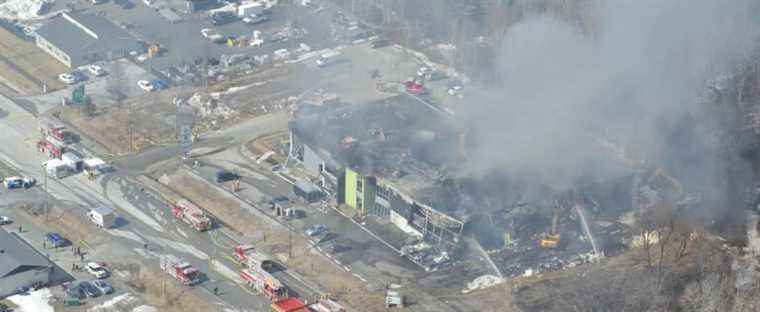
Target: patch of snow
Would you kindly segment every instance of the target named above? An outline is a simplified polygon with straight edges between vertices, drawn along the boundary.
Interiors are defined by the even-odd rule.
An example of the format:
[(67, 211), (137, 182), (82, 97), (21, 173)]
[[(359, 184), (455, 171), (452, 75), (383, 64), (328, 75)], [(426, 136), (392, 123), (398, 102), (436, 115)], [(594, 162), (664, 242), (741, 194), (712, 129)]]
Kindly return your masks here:
[(177, 232), (182, 236), (186, 238), (189, 238), (189, 235), (181, 229), (182, 228), (177, 227)]
[(147, 305), (141, 305), (143, 306), (139, 306), (133, 309), (132, 312), (158, 312), (158, 309), (155, 307)]
[(238, 280), (238, 274), (232, 269), (231, 269), (222, 263), (215, 259), (212, 259), (210, 264), (213, 269), (224, 276), (234, 281)]
[(5, 298), (18, 306), (14, 311), (21, 312), (55, 312), (49, 301), (52, 295), (48, 288), (44, 288), (28, 293), (30, 294), (18, 294)]
[(106, 231), (112, 235), (132, 240), (139, 243), (144, 244), (145, 242), (139, 235), (131, 231), (126, 230), (110, 229)]
[(158, 259), (160, 255), (158, 253), (148, 250), (147, 251), (143, 248), (134, 248), (133, 251), (139, 255), (147, 259), (155, 258)]
[(181, 252), (187, 253), (192, 255), (200, 259), (204, 260), (208, 260), (210, 257), (204, 252), (191, 245), (162, 238), (158, 237), (154, 237), (148, 236), (147, 238), (155, 243), (175, 250)]
[(131, 304), (137, 300), (135, 297), (128, 293), (124, 293), (102, 303), (87, 310), (88, 311), (107, 311), (115, 305), (118, 304)]

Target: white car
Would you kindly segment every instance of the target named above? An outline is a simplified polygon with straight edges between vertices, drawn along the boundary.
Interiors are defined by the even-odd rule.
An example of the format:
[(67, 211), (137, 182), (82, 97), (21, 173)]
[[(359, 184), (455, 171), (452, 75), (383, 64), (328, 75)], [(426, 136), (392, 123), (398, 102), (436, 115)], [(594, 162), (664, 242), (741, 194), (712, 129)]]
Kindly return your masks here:
[(155, 90), (155, 86), (148, 81), (146, 80), (139, 80), (137, 83), (139, 87), (143, 90), (147, 92), (151, 92)]
[(109, 273), (107, 269), (102, 265), (96, 262), (90, 262), (86, 264), (85, 269), (86, 269), (88, 273), (94, 277), (99, 279), (108, 277)]
[(213, 30), (208, 28), (205, 28), (201, 30), (201, 35), (205, 38), (209, 38), (214, 32)]
[(447, 93), (451, 96), (455, 96), (462, 97), (464, 91), (463, 86), (460, 85), (456, 85), (451, 87), (447, 90)]
[(75, 76), (69, 73), (63, 73), (58, 76), (59, 80), (69, 85), (74, 84), (78, 81), (77, 80)]
[(92, 64), (94, 65), (89, 65), (87, 68), (90, 73), (96, 76), (102, 76), (106, 73), (105, 72), (101, 66), (96, 65)]
[(5, 216), (0, 216), (0, 225), (6, 225), (12, 223), (12, 221), (9, 217)]
[(153, 7), (153, 5), (154, 5), (156, 1), (154, 0), (142, 0), (145, 5), (149, 7)]

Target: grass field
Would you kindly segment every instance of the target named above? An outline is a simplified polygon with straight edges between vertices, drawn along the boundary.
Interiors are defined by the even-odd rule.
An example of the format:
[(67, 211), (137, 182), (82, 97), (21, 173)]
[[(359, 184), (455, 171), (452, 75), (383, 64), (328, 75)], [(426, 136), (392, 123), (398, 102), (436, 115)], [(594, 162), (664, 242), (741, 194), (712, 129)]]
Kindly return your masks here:
[(48, 91), (63, 88), (65, 85), (56, 78), (58, 74), (70, 71), (67, 67), (42, 50), (36, 47), (34, 43), (22, 40), (6, 29), (0, 28), (0, 75), (6, 84), (20, 93), (26, 95), (38, 94), (42, 93), (42, 85), (47, 83)]

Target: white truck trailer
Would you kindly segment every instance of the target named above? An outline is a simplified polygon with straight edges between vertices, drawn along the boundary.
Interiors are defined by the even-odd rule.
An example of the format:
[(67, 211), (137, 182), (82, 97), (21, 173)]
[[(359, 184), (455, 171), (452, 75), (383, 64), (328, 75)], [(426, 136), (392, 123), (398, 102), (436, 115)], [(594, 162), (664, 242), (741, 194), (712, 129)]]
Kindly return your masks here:
[(102, 206), (90, 210), (87, 214), (89, 219), (99, 227), (106, 229), (113, 227), (115, 225), (116, 217), (112, 209)]

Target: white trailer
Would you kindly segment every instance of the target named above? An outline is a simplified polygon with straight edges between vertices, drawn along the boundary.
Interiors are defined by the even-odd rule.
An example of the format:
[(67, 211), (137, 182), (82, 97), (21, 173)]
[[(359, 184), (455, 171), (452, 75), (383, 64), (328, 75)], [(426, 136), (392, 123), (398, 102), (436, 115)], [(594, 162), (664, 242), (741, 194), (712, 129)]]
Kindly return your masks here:
[(63, 161), (59, 159), (55, 158), (53, 159), (43, 162), (43, 166), (48, 176), (59, 179), (70, 175), (70, 169), (68, 165)]
[(69, 168), (71, 172), (76, 173), (82, 171), (83, 167), (83, 162), (81, 158), (77, 155), (71, 152), (67, 152), (62, 154), (61, 159)]
[(105, 229), (113, 227), (115, 224), (116, 217), (112, 209), (103, 206), (92, 209), (88, 212), (88, 216), (90, 220), (98, 226)]

